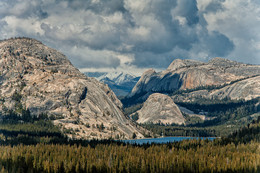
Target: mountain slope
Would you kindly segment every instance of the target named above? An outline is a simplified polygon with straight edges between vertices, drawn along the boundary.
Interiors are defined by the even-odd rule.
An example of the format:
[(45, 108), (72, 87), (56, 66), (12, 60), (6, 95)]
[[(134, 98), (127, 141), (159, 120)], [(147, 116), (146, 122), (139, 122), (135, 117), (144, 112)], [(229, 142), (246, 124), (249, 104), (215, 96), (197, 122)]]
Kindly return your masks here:
[(241, 79), (230, 84), (226, 84), (222, 86), (199, 88), (195, 89), (194, 91), (192, 90), (182, 91), (175, 93), (172, 97), (174, 101), (181, 102), (189, 102), (197, 100), (202, 98), (210, 100), (214, 99), (221, 100), (227, 99), (227, 98), (231, 100), (251, 100), (255, 98), (260, 97), (260, 76), (252, 76), (252, 77)]
[(68, 59), (62, 54), (53, 49), (49, 48), (38, 41), (26, 38), (19, 38), (17, 39), (11, 39), (0, 42), (0, 112), (6, 112), (9, 110), (14, 110), (19, 113), (20, 109), (28, 109), (32, 114), (37, 115), (44, 113), (56, 117), (55, 124), (60, 126), (65, 131), (71, 131), (74, 137), (82, 137), (87, 139), (116, 137), (119, 138), (131, 138), (132, 134), (136, 133), (138, 137), (143, 137), (139, 130), (121, 112), (122, 104), (108, 86), (103, 84), (92, 78), (88, 78), (72, 65)]
[[(214, 97), (214, 95), (223, 95), (223, 97), (229, 97), (232, 99), (241, 99), (239, 98), (248, 99), (257, 98), (260, 94), (259, 90), (260, 86), (259, 76), (260, 74), (260, 65), (254, 65), (244, 64), (229, 60), (221, 58), (215, 58), (206, 63), (193, 60), (182, 60), (178, 59), (174, 60), (166, 70), (161, 72), (156, 73), (153, 69), (149, 69), (143, 74), (138, 82), (133, 89), (131, 93), (128, 97), (128, 101), (135, 100), (142, 102), (152, 93), (156, 92), (165, 93), (169, 93), (171, 94), (177, 91), (188, 90), (193, 90), (205, 88), (211, 86), (219, 89), (223, 88), (222, 90), (215, 90), (213, 94), (209, 93)], [(224, 88), (225, 86), (233, 84), (232, 88)], [(242, 80), (245, 80), (246, 79), (247, 87), (243, 84)], [(230, 91), (238, 91), (238, 89), (241, 94), (236, 95), (235, 92)], [(250, 93), (250, 96), (249, 96), (245, 93)], [(234, 83), (239, 82), (238, 85)]]
[(139, 79), (139, 77), (134, 76), (134, 75), (123, 72), (103, 72), (98, 73), (96, 72), (87, 72), (85, 73), (87, 76), (94, 77), (98, 80), (108, 85), (113, 91), (117, 96), (124, 96), (128, 95), (131, 91), (132, 89), (138, 81)]
[(127, 82), (131, 82), (132, 80), (136, 78), (136, 76), (128, 74), (129, 73), (121, 72), (110, 72), (112, 73), (107, 73), (97, 78), (100, 82), (101, 81), (107, 78), (115, 82), (115, 84), (120, 85)]
[(137, 116), (138, 118), (137, 122), (142, 124), (147, 123), (158, 124), (156, 123), (162, 124), (160, 123), (167, 124), (185, 124), (185, 119), (177, 105), (175, 104), (169, 96), (163, 94), (157, 93), (153, 93), (155, 94), (150, 95), (148, 99), (145, 102), (143, 106), (140, 110), (130, 116)]

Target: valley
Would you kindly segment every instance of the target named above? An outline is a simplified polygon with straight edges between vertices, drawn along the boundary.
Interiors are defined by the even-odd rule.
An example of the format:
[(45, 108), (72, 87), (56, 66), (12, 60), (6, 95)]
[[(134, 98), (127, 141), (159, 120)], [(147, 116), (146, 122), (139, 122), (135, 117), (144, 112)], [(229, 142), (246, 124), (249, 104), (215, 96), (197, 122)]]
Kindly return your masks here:
[[(234, 131), (237, 130), (256, 119), (259, 115), (260, 109), (260, 80), (259, 76), (260, 72), (260, 66), (244, 64), (221, 58), (214, 58), (207, 63), (191, 60), (174, 60), (166, 70), (161, 72), (156, 73), (153, 69), (146, 70), (130, 94), (121, 100), (125, 107), (125, 113), (138, 122), (141, 110), (143, 115), (147, 113), (151, 117), (161, 114), (164, 114), (164, 119), (159, 122), (147, 121), (141, 125), (156, 134), (168, 136), (227, 136)], [(170, 116), (167, 117), (167, 113), (157, 112), (154, 116), (151, 112), (156, 109), (154, 104), (150, 104), (150, 108), (143, 112), (143, 108), (147, 105), (151, 96), (161, 92), (161, 99), (167, 97), (171, 98), (173, 103), (177, 104), (179, 110), (186, 121), (181, 125), (170, 121)], [(163, 107), (161, 110), (168, 109), (166, 104), (165, 106), (162, 101), (157, 100), (157, 104)], [(189, 82), (189, 87), (185, 84)], [(194, 77), (188, 77), (192, 75)]]
[[(1, 41), (1, 88), (0, 103), (1, 114), (6, 117), (14, 114), (18, 117), (26, 115), (28, 120), (31, 116), (38, 117), (44, 114), (68, 137), (74, 139), (131, 139), (134, 134), (138, 138), (164, 135), (169, 136), (225, 136), (258, 118), (260, 110), (260, 77), (260, 66), (240, 63), (221, 58), (215, 58), (206, 63), (193, 60), (174, 60), (165, 71), (156, 72), (152, 69), (147, 70), (140, 78), (122, 72), (104, 73), (89, 73), (90, 77), (83, 75), (70, 63), (64, 55), (44, 45), (36, 40), (25, 38), (19, 38)], [(112, 81), (117, 85), (128, 89), (129, 94), (120, 97), (121, 101), (117, 98), (113, 91), (118, 92), (112, 85), (112, 91), (109, 87)], [(17, 119), (22, 123), (25, 119)], [(100, 82), (96, 81), (93, 77), (96, 77)]]
[[(119, 72), (115, 74), (93, 74), (89, 77), (82, 73), (70, 63), (66, 56), (34, 39), (26, 38), (17, 38), (0, 41), (0, 153), (0, 172), (7, 172), (164, 172), (258, 172), (260, 168), (260, 152), (259, 148), (260, 134), (260, 66), (240, 63), (220, 58), (211, 59), (208, 63), (191, 60), (174, 60), (165, 71), (159, 72), (149, 69), (139, 78)], [(127, 144), (122, 140), (152, 138), (157, 138), (164, 136), (209, 137), (218, 137), (214, 140), (200, 139), (185, 140), (164, 144)], [(116, 86), (122, 89), (119, 93)], [(93, 78), (99, 76), (99, 81)]]

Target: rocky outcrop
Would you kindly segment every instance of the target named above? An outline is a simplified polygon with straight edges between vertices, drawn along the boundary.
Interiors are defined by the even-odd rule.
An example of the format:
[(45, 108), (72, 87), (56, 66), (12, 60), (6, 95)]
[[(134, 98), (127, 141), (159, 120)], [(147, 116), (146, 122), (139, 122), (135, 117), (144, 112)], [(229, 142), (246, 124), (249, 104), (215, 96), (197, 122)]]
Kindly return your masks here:
[(140, 110), (130, 116), (133, 116), (138, 117), (137, 122), (142, 124), (147, 123), (151, 123), (155, 124), (160, 123), (167, 125), (165, 124), (179, 124), (177, 125), (185, 124), (185, 119), (177, 105), (175, 104), (169, 96), (163, 94), (157, 93), (153, 93), (155, 94), (150, 95), (148, 99), (145, 102), (143, 106)]
[(255, 76), (257, 77), (251, 77), (247, 79), (242, 80), (234, 83), (235, 84), (228, 85), (220, 89), (212, 90), (208, 96), (208, 97), (213, 98), (223, 99), (228, 97), (229, 98), (233, 100), (238, 100), (242, 99), (246, 100), (250, 100), (255, 98), (260, 97), (260, 76)]
[[(232, 92), (226, 88), (226, 89), (215, 91), (216, 94), (212, 93), (211, 95), (222, 95), (226, 97), (235, 98), (243, 98), (248, 99), (257, 97), (259, 94), (257, 89), (253, 89), (250, 94), (250, 97), (246, 96), (246, 93), (248, 93), (250, 88), (258, 87), (259, 83), (259, 78), (255, 77), (260, 75), (260, 65), (254, 65), (244, 64), (229, 60), (221, 58), (215, 58), (206, 63), (193, 60), (182, 60), (178, 59), (173, 61), (168, 68), (164, 71), (157, 73), (151, 69), (147, 72), (144, 73), (138, 82), (133, 89), (131, 93), (128, 97), (128, 100), (136, 100), (141, 102), (145, 100), (151, 94), (156, 92), (163, 93), (169, 93), (171, 94), (179, 90), (183, 90), (201, 88), (211, 86), (225, 86), (229, 84), (233, 84), (240, 81), (239, 85), (233, 85)], [(246, 85), (249, 87), (242, 87), (241, 85), (245, 84), (240, 80), (247, 79), (245, 82), (252, 81)], [(239, 90), (240, 96), (234, 93)], [(226, 94), (219, 94), (223, 92)]]
[(227, 84), (226, 86), (220, 87), (216, 89), (212, 88), (213, 89), (199, 89), (195, 91), (187, 92), (186, 93), (176, 94), (172, 96), (173, 100), (174, 100), (178, 102), (192, 102), (196, 100), (197, 99), (205, 98), (206, 99), (216, 99), (220, 100), (228, 98), (232, 100), (252, 100), (252, 99), (260, 97), (260, 76), (254, 76), (256, 77), (251, 77), (244, 79), (242, 79), (231, 84)]
[(49, 116), (53, 115), (56, 119), (54, 123), (64, 129), (73, 131), (75, 137), (82, 137), (88, 139), (99, 138), (114, 138), (129, 139), (135, 132), (138, 138), (142, 138), (143, 136), (138, 128), (124, 116), (121, 110), (122, 104), (108, 86), (103, 84), (92, 78), (87, 77), (76, 69), (64, 55), (52, 49), (33, 39), (22, 38), (12, 39), (0, 41), (0, 111), (3, 112), (9, 109), (18, 111), (18, 106), (25, 108), (30, 110), (31, 114), (38, 115), (46, 112)]

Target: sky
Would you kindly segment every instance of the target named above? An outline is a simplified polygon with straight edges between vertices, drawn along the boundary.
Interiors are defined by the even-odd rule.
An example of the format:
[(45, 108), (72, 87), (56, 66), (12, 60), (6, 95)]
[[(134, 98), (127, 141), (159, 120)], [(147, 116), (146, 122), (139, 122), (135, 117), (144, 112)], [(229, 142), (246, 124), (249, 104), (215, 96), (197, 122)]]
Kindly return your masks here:
[(56, 49), (65, 54), (74, 65), (82, 71), (128, 71), (139, 76), (146, 68), (153, 68), (157, 70), (164, 70), (175, 58), (184, 59), (193, 59), (207, 62), (210, 58), (221, 57), (245, 63), (256, 64), (260, 64), (260, 0), (0, 0), (0, 39), (6, 39), (12, 37), (27, 37), (34, 38), (42, 42), (48, 46)]

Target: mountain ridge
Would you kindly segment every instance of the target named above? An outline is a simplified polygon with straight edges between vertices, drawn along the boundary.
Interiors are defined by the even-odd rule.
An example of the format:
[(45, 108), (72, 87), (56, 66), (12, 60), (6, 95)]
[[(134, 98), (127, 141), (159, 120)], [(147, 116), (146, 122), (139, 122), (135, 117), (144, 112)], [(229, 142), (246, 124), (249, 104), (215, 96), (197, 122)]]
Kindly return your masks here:
[[(249, 87), (245, 93), (251, 88), (256, 92), (251, 94), (252, 98), (258, 97), (260, 94), (258, 90), (253, 88), (260, 88), (260, 83), (258, 78), (253, 78), (260, 74), (260, 65), (252, 65), (240, 63), (226, 59), (222, 58), (214, 58), (207, 63), (191, 60), (184, 60), (178, 59), (173, 61), (166, 70), (157, 73), (152, 69), (147, 70), (142, 76), (124, 102), (127, 102), (127, 100), (138, 100), (142, 102), (147, 99), (149, 95), (155, 92), (172, 94), (180, 90), (189, 90), (199, 88), (206, 88), (212, 86), (224, 86), (230, 83), (236, 82), (240, 82), (240, 87), (243, 89), (241, 80), (245, 79), (250, 80), (254, 80), (251, 78), (257, 79), (257, 82), (251, 82), (252, 85)], [(242, 96), (235, 96), (237, 97), (232, 96), (231, 99), (243, 99)], [(225, 96), (230, 97), (228, 94)]]

